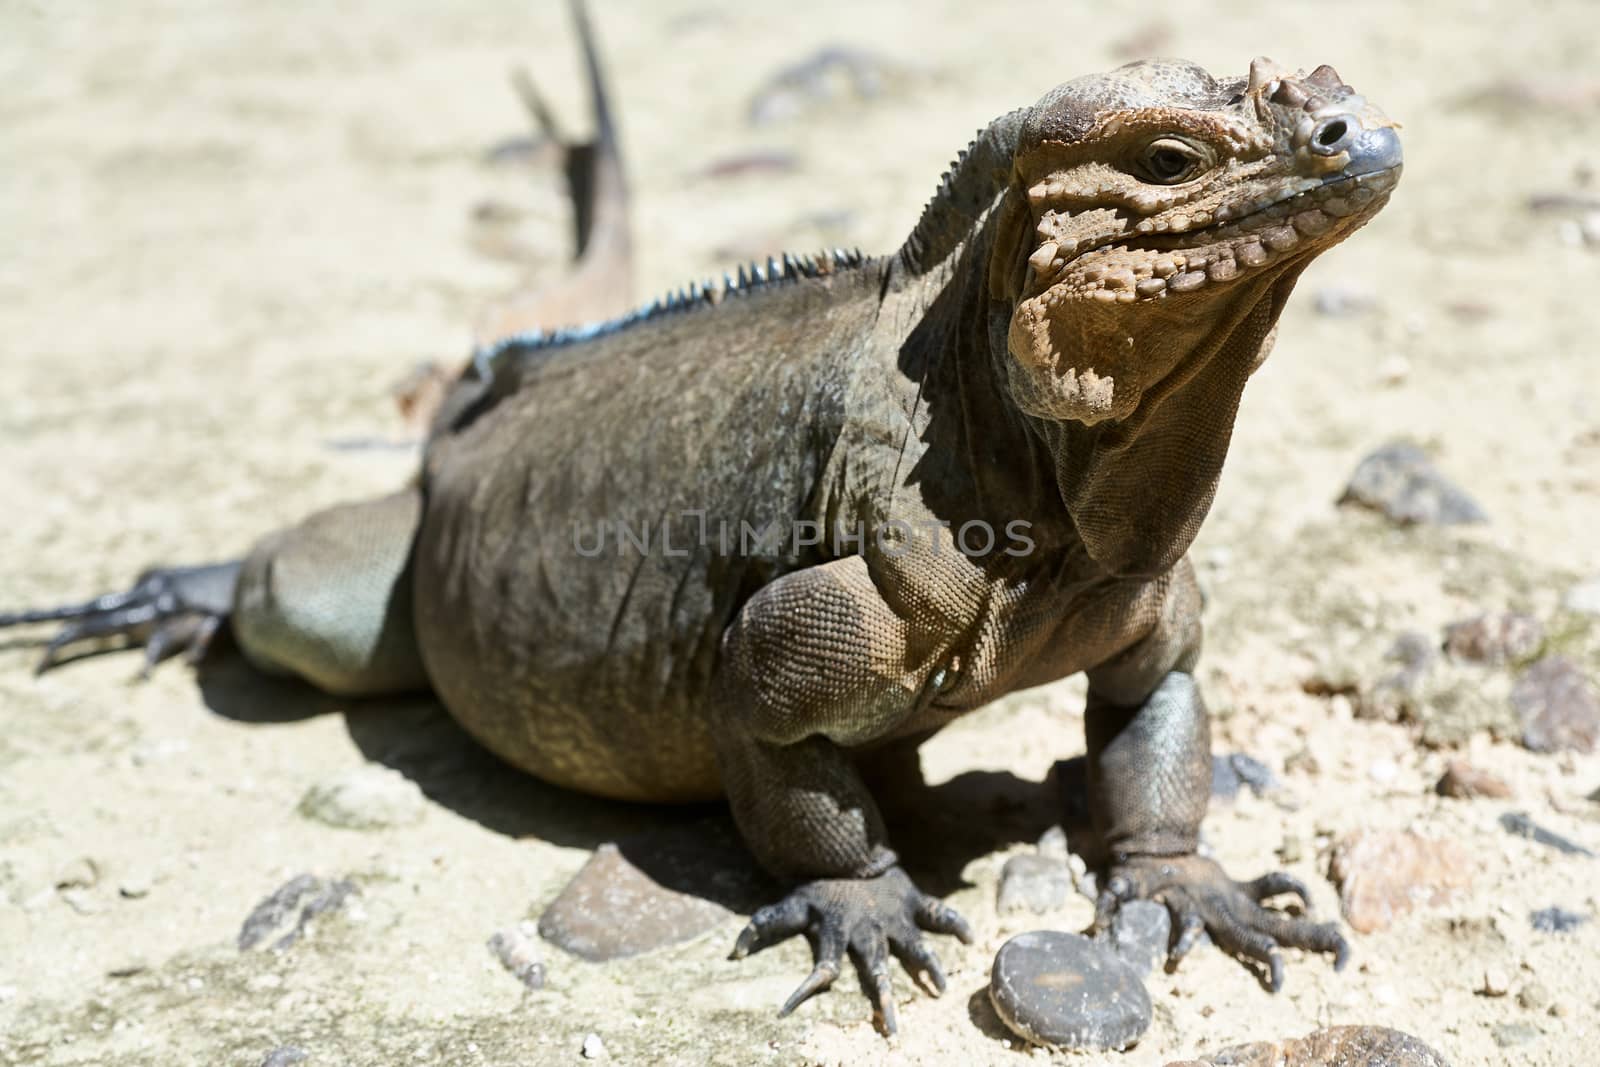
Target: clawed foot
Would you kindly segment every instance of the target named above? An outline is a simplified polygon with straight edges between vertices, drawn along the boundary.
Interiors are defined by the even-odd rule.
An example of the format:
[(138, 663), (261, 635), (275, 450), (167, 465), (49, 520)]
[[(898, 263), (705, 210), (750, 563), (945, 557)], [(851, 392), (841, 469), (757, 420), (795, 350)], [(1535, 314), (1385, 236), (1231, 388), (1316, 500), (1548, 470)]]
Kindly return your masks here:
[(1263, 907), (1261, 901), (1283, 894), (1297, 895), (1307, 911), (1311, 905), (1305, 884), (1283, 872), (1268, 874), (1249, 882), (1234, 882), (1215, 862), (1195, 855), (1163, 857), (1133, 857), (1115, 866), (1096, 904), (1095, 930), (1105, 929), (1121, 903), (1134, 899), (1151, 899), (1168, 907), (1176, 935), (1169, 952), (1169, 967), (1175, 967), (1206, 931), (1222, 948), (1236, 956), (1257, 961), (1267, 968), (1266, 986), (1275, 993), (1283, 984), (1282, 946), (1335, 954), (1334, 970), (1341, 970), (1348, 960), (1349, 948), (1336, 922), (1319, 923)]
[(891, 951), (913, 976), (923, 975), (935, 996), (946, 991), (946, 978), (937, 958), (921, 937), (922, 931), (950, 934), (970, 945), (973, 935), (965, 919), (942, 902), (918, 890), (898, 865), (873, 878), (819, 880), (803, 884), (778, 903), (759, 909), (739, 936), (730, 958), (741, 959), (753, 950), (804, 932), (813, 943), (815, 968), (780, 1008), (780, 1016), (787, 1015), (811, 996), (830, 987), (840, 973), (843, 954), (848, 949), (886, 1035), (897, 1033), (897, 1017), (891, 987), (889, 957)]
[(49, 640), (35, 673), (42, 673), (57, 664), (61, 651), (73, 643), (94, 638), (128, 636), (144, 642), (144, 665), (140, 676), (147, 676), (154, 666), (167, 657), (184, 651), (190, 663), (200, 662), (230, 612), (239, 569), (237, 562), (155, 569), (143, 572), (128, 591), (100, 596), (84, 602), (39, 610), (0, 614), (0, 627), (54, 621), (66, 624)]

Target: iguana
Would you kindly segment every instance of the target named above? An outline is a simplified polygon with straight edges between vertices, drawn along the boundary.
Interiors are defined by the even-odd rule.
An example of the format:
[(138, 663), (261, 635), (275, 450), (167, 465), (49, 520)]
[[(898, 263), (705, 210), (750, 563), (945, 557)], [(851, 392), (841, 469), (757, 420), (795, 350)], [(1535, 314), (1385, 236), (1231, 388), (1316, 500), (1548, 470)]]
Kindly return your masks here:
[(0, 621), (69, 620), (49, 646), (147, 627), (151, 646), (173, 646), (228, 622), (248, 660), (345, 695), (431, 688), (468, 732), (512, 764), (560, 786), (636, 801), (691, 801), (725, 795), (753, 856), (793, 890), (753, 915), (733, 955), (804, 932), (813, 939), (816, 965), (781, 1010), (832, 984), (849, 949), (886, 1030), (895, 1030), (889, 954), (941, 991), (946, 981), (923, 930), (971, 938), (967, 922), (904, 873), (856, 761), (866, 753), (913, 745), (955, 718), (1014, 690), (1086, 672), (1089, 803), (1111, 859), (1096, 921), (1136, 896), (1160, 900), (1174, 916), (1176, 960), (1206, 931), (1224, 950), (1264, 964), (1272, 990), (1282, 985), (1281, 946), (1347, 955), (1338, 927), (1262, 907), (1265, 898), (1306, 889), (1284, 873), (1237, 883), (1195, 849), (1211, 781), (1207, 716), (1195, 679), (1202, 599), (1186, 552), (1212, 501), (1241, 395), (1302, 269), (1378, 212), (1400, 176), (1401, 147), (1393, 125), (1326, 66), (1297, 75), (1257, 58), (1246, 78), (1219, 80), (1185, 61), (1148, 61), (1068, 82), (981, 130), (894, 255), (783, 258), (600, 325), (511, 339), (479, 354), (427, 445), (418, 485), (379, 500), (336, 507), (261, 540), (238, 562), (146, 572), (128, 592)]

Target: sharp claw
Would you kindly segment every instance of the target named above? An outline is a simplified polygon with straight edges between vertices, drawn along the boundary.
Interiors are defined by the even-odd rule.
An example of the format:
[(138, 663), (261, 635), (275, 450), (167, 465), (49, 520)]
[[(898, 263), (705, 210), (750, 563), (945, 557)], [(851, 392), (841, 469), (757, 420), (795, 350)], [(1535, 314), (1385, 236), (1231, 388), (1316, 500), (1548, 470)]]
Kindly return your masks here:
[(891, 992), (886, 991), (882, 998), (879, 1011), (885, 1035), (891, 1037), (895, 1036), (898, 1032), (897, 1011), (895, 1007)]
[(743, 928), (738, 936), (734, 947), (729, 956), (729, 960), (739, 960), (745, 958), (749, 953), (759, 935), (756, 924), (752, 921)]
[(815, 994), (828, 988), (838, 978), (839, 966), (831, 961), (824, 961), (817, 964), (804, 981), (798, 986), (781, 1007), (778, 1014), (780, 1018), (788, 1016), (801, 1004)]
[(1169, 963), (1175, 968), (1194, 946), (1205, 931), (1204, 920), (1196, 913), (1190, 912), (1183, 915), (1180, 920), (1180, 934), (1169, 951)]
[(1342, 971), (1348, 963), (1350, 958), (1350, 946), (1343, 936), (1335, 933), (1334, 949), (1335, 953), (1334, 970), (1338, 972)]
[(1277, 993), (1281, 991), (1284, 979), (1283, 963), (1280, 953), (1275, 950), (1269, 953), (1266, 961), (1269, 969), (1269, 988), (1272, 993)]

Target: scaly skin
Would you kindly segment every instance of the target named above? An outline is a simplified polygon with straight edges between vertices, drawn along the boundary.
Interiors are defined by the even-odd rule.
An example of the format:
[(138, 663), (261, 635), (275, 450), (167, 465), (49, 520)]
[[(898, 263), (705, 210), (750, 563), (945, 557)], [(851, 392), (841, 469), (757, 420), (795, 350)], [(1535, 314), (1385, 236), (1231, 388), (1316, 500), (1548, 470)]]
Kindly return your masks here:
[[(1299, 77), (1258, 59), (1247, 79), (1219, 82), (1188, 63), (1144, 63), (1069, 83), (981, 132), (898, 255), (857, 264), (841, 258), (774, 271), (781, 280), (715, 290), (612, 327), (485, 352), (469, 403), (430, 442), (418, 500), (388, 499), (371, 516), (422, 513), (420, 529), (388, 519), (411, 561), (397, 577), (372, 577), (329, 536), (313, 574), (379, 613), (394, 582), (411, 587), (417, 649), (429, 681), (463, 725), (504, 758), (552, 782), (631, 800), (688, 800), (725, 792), (752, 853), (795, 891), (753, 917), (734, 954), (805, 930), (814, 936), (818, 964), (784, 1010), (832, 982), (849, 948), (888, 1031), (896, 1026), (886, 960), (891, 951), (941, 989), (941, 971), (920, 930), (970, 936), (961, 917), (918, 891), (901, 868), (854, 759), (894, 740), (918, 737), (1011, 691), (1087, 671), (1091, 808), (1112, 860), (1099, 920), (1136, 895), (1160, 900), (1174, 912), (1180, 957), (1204, 928), (1223, 948), (1264, 965), (1272, 989), (1281, 982), (1281, 945), (1346, 954), (1338, 929), (1261, 908), (1263, 898), (1304, 889), (1280, 874), (1238, 884), (1194, 852), (1209, 790), (1209, 732), (1193, 672), (1200, 650), (1200, 596), (1185, 554), (1212, 500), (1243, 386), (1269, 350), (1275, 323), (1302, 268), (1376, 213), (1399, 177), (1399, 144), (1387, 122), (1325, 68)], [(771, 522), (869, 531), (863, 541), (744, 548), (737, 531)], [(303, 616), (252, 620), (251, 632), (285, 637), (266, 658), (306, 674), (321, 668)], [(300, 603), (289, 579), (268, 598), (248, 587), (279, 580), (259, 558), (247, 563), (235, 606)], [(652, 529), (650, 546), (593, 546), (601, 521)], [(976, 522), (999, 535), (956, 551), (951, 535)], [(344, 648), (339, 684), (360, 684), (360, 673)], [(293, 538), (257, 555), (293, 553)]]

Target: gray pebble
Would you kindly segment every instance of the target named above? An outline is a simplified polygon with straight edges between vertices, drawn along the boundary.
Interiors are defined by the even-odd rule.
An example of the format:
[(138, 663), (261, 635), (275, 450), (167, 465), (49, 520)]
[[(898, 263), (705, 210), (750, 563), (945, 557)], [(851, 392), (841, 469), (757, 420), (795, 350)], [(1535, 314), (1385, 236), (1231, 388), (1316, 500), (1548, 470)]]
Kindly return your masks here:
[(1529, 919), (1534, 930), (1546, 933), (1568, 933), (1589, 921), (1589, 916), (1557, 906), (1552, 906), (1532, 912)]
[(1122, 1049), (1136, 1041), (1151, 1024), (1152, 1004), (1137, 972), (1108, 949), (1081, 935), (1051, 931), (1033, 931), (1016, 936), (1002, 946), (994, 961), (989, 993), (998, 1016), (1014, 1032), (1030, 1043), (1058, 1049)]
[(1422, 449), (1406, 442), (1392, 442), (1374, 451), (1359, 463), (1340, 499), (1339, 504), (1357, 504), (1380, 512), (1399, 525), (1420, 524), (1447, 525), (1487, 522), (1487, 513), (1467, 493), (1440, 473)]
[(534, 932), (529, 923), (529, 928), (513, 927), (495, 933), (487, 942), (487, 946), (503, 966), (528, 989), (535, 990), (544, 987), (546, 974), (541, 955), (531, 936)]
[(1120, 905), (1107, 932), (1101, 938), (1118, 956), (1142, 975), (1148, 974), (1165, 961), (1171, 942), (1171, 919), (1169, 911), (1164, 905), (1148, 900), (1131, 900)]
[(269, 1052), (262, 1062), (260, 1067), (292, 1067), (307, 1060), (309, 1055), (303, 1050), (295, 1046), (282, 1046)]
[(1584, 673), (1573, 663), (1560, 656), (1548, 656), (1531, 665), (1518, 679), (1511, 692), (1510, 699), (1522, 726), (1522, 743), (1531, 751), (1549, 753), (1564, 751), (1593, 752), (1600, 741), (1600, 700)]
[(1072, 874), (1064, 860), (1041, 854), (1022, 854), (1010, 858), (1004, 863), (998, 887), (997, 906), (1001, 914), (1024, 912), (1043, 914), (1063, 907), (1073, 886)]
[(1212, 757), (1212, 797), (1229, 802), (1236, 797), (1241, 787), (1248, 787), (1255, 796), (1259, 797), (1279, 788), (1280, 784), (1270, 767), (1261, 761), (1245, 753), (1239, 752)]
[(302, 815), (335, 827), (358, 830), (375, 830), (416, 825), (425, 816), (426, 802), (417, 784), (394, 769), (370, 763), (343, 772), (313, 786), (300, 802), (299, 810)]
[(325, 881), (309, 874), (303, 874), (293, 878), (256, 905), (242, 925), (237, 941), (240, 951), (248, 951), (263, 944), (294, 916), (295, 922), (271, 946), (276, 951), (283, 951), (293, 946), (307, 931), (315, 919), (324, 914), (339, 910), (348, 898), (358, 890), (349, 880)]
[(1537, 824), (1524, 812), (1507, 812), (1501, 816), (1500, 823), (1507, 832), (1553, 848), (1567, 855), (1578, 855), (1594, 858), (1595, 852)]

